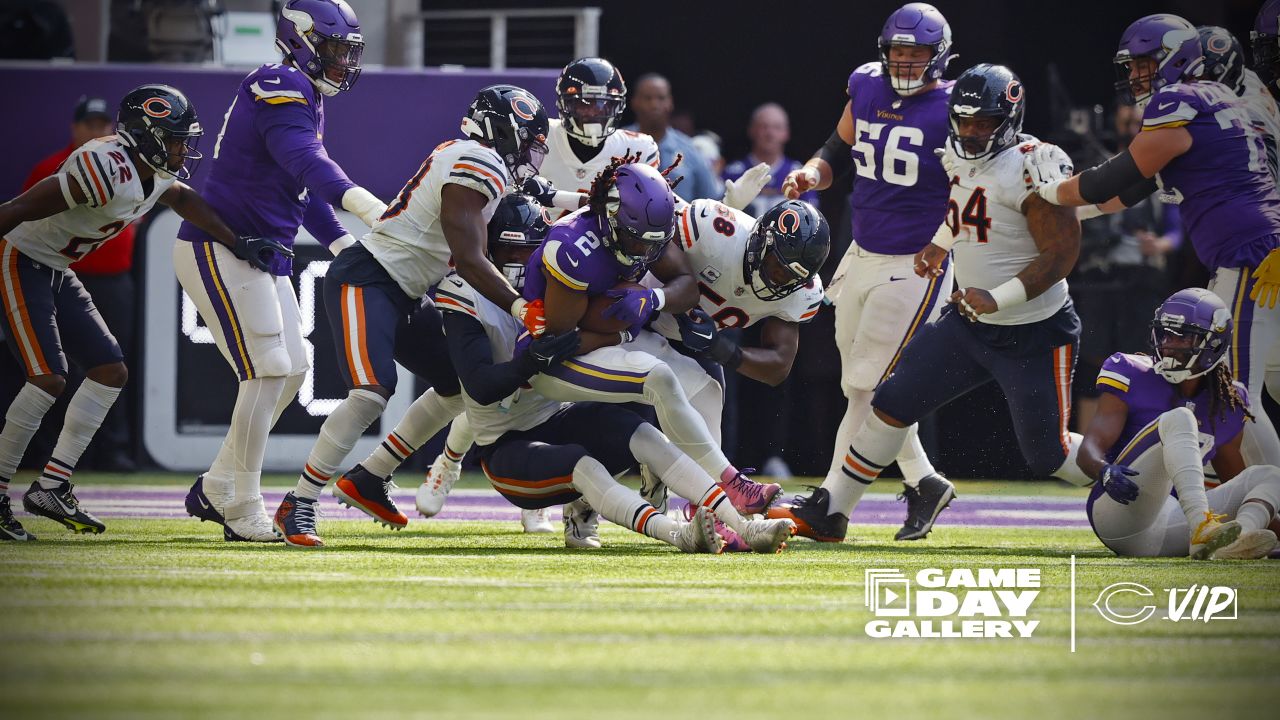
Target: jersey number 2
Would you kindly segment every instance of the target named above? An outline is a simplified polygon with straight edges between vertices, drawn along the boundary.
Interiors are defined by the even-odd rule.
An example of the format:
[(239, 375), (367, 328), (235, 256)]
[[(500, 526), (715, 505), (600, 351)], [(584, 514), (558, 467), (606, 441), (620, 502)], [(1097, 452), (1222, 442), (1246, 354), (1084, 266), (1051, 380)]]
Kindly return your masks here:
[(120, 232), (127, 224), (123, 221), (115, 221), (99, 228), (99, 232), (103, 233), (103, 237), (95, 238), (89, 238), (73, 237), (59, 253), (73, 261), (77, 261)]

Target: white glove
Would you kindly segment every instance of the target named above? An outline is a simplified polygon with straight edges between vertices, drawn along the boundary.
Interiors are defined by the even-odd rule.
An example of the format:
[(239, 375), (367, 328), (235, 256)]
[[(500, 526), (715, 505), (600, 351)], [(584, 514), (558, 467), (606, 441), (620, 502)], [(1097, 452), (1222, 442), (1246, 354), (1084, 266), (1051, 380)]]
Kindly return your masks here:
[(782, 192), (787, 199), (797, 199), (799, 195), (816, 187), (821, 179), (817, 170), (807, 165), (788, 174), (783, 183)]
[(342, 198), (342, 205), (344, 209), (356, 215), (367, 225), (371, 227), (377, 222), (379, 218), (385, 211), (387, 206), (362, 187), (357, 186), (351, 188), (345, 192)]
[(938, 157), (949, 179), (956, 176), (961, 175), (963, 170), (967, 169), (967, 162), (956, 154), (953, 149), (949, 141), (941, 148), (937, 148), (933, 151), (936, 157)]
[(1058, 146), (1048, 143), (1042, 143), (1023, 155), (1024, 172), (1034, 187), (1038, 188), (1043, 185), (1070, 178), (1073, 174), (1073, 163), (1069, 156)]
[(760, 192), (772, 179), (769, 173), (770, 168), (768, 164), (762, 162), (747, 170), (737, 181), (727, 180), (725, 184), (724, 204), (739, 210), (743, 209), (752, 202)]

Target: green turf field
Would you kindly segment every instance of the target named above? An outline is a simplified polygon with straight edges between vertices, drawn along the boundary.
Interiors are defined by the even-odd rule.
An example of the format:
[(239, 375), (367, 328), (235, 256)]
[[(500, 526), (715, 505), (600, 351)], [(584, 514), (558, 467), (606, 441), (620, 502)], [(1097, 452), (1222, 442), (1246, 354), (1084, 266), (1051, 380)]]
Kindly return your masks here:
[[(919, 717), (1206, 718), (1274, 717), (1280, 679), (1280, 562), (1194, 564), (1185, 560), (1118, 560), (1083, 530), (979, 530), (940, 526), (926, 543), (894, 544), (890, 527), (857, 527), (858, 543), (835, 546), (796, 541), (783, 556), (688, 556), (610, 525), (603, 526), (604, 550), (566, 551), (559, 536), (523, 536), (509, 523), (453, 522), (417, 523), (396, 534), (363, 522), (323, 522), (328, 549), (313, 551), (213, 542), (212, 527), (191, 521), (115, 519), (103, 537), (74, 536), (45, 520), (28, 521), (40, 543), (0, 546), (0, 609), (4, 617), (0, 717), (209, 717), (270, 718), (375, 717), (664, 718), (668, 717), (883, 718)], [(871, 639), (864, 634), (863, 569), (944, 567), (1041, 567), (1045, 587), (1032, 612), (1042, 623), (1031, 640)], [(1105, 623), (1089, 606), (1101, 588), (1118, 581), (1139, 581), (1155, 589), (1203, 583), (1239, 588), (1239, 621), (1155, 622), (1128, 628)], [(1078, 554), (1078, 652), (1069, 653), (1069, 555)]]

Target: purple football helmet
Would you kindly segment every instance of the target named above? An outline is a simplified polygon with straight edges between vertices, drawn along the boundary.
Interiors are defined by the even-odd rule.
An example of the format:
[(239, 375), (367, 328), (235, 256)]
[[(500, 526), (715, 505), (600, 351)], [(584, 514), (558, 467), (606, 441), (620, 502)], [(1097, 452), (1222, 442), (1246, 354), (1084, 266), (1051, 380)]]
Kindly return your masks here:
[(277, 25), (276, 44), (286, 58), (292, 60), (295, 66), (309, 77), (318, 90), (326, 96), (333, 96), (354, 86), (361, 72), (360, 62), (364, 45), (358, 20), (354, 12), (345, 0), (288, 0), (283, 7)]
[(1152, 322), (1151, 343), (1155, 357), (1154, 370), (1170, 383), (1177, 383), (1204, 375), (1226, 361), (1232, 335), (1232, 319), (1230, 311), (1218, 296), (1203, 288), (1188, 288), (1175, 293), (1158, 307)]
[[(940, 79), (952, 57), (951, 29), (944, 16), (932, 5), (917, 2), (907, 4), (892, 13), (883, 26), (878, 42), (883, 75), (889, 80), (894, 90), (901, 96), (910, 96), (929, 83)], [(889, 51), (891, 46), (920, 46), (929, 48), (933, 54), (927, 61), (915, 62), (889, 62)], [(894, 69), (905, 72), (905, 77), (895, 76)]]
[[(1118, 74), (1116, 88), (1126, 103), (1144, 105), (1156, 91), (1167, 85), (1198, 77), (1202, 74), (1204, 60), (1197, 29), (1187, 20), (1173, 14), (1157, 14), (1144, 17), (1134, 22), (1123, 33), (1118, 50), (1113, 60)], [(1137, 58), (1150, 58), (1155, 66), (1148, 72), (1130, 73), (1130, 66)]]
[(629, 163), (618, 168), (613, 187), (608, 191), (607, 220), (611, 231), (603, 242), (623, 265), (649, 264), (657, 260), (675, 232), (675, 196), (667, 179), (659, 171), (645, 163)]
[(1253, 58), (1252, 68), (1274, 94), (1278, 91), (1277, 82), (1280, 78), (1280, 0), (1267, 0), (1258, 12), (1250, 35)]

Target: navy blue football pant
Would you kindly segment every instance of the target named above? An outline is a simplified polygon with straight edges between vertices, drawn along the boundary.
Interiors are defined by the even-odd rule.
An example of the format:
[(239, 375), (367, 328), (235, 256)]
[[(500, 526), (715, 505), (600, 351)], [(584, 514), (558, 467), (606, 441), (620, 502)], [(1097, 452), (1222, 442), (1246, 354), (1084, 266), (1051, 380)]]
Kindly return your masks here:
[(1061, 466), (1069, 452), (1070, 391), (1081, 327), (1070, 300), (1055, 315), (1035, 323), (1005, 326), (968, 321), (954, 306), (947, 306), (938, 320), (923, 327), (906, 346), (892, 374), (877, 387), (871, 404), (875, 409), (906, 425), (913, 424), (934, 410), (994, 379), (1006, 396), (1020, 450), (1035, 476), (1049, 476)]

